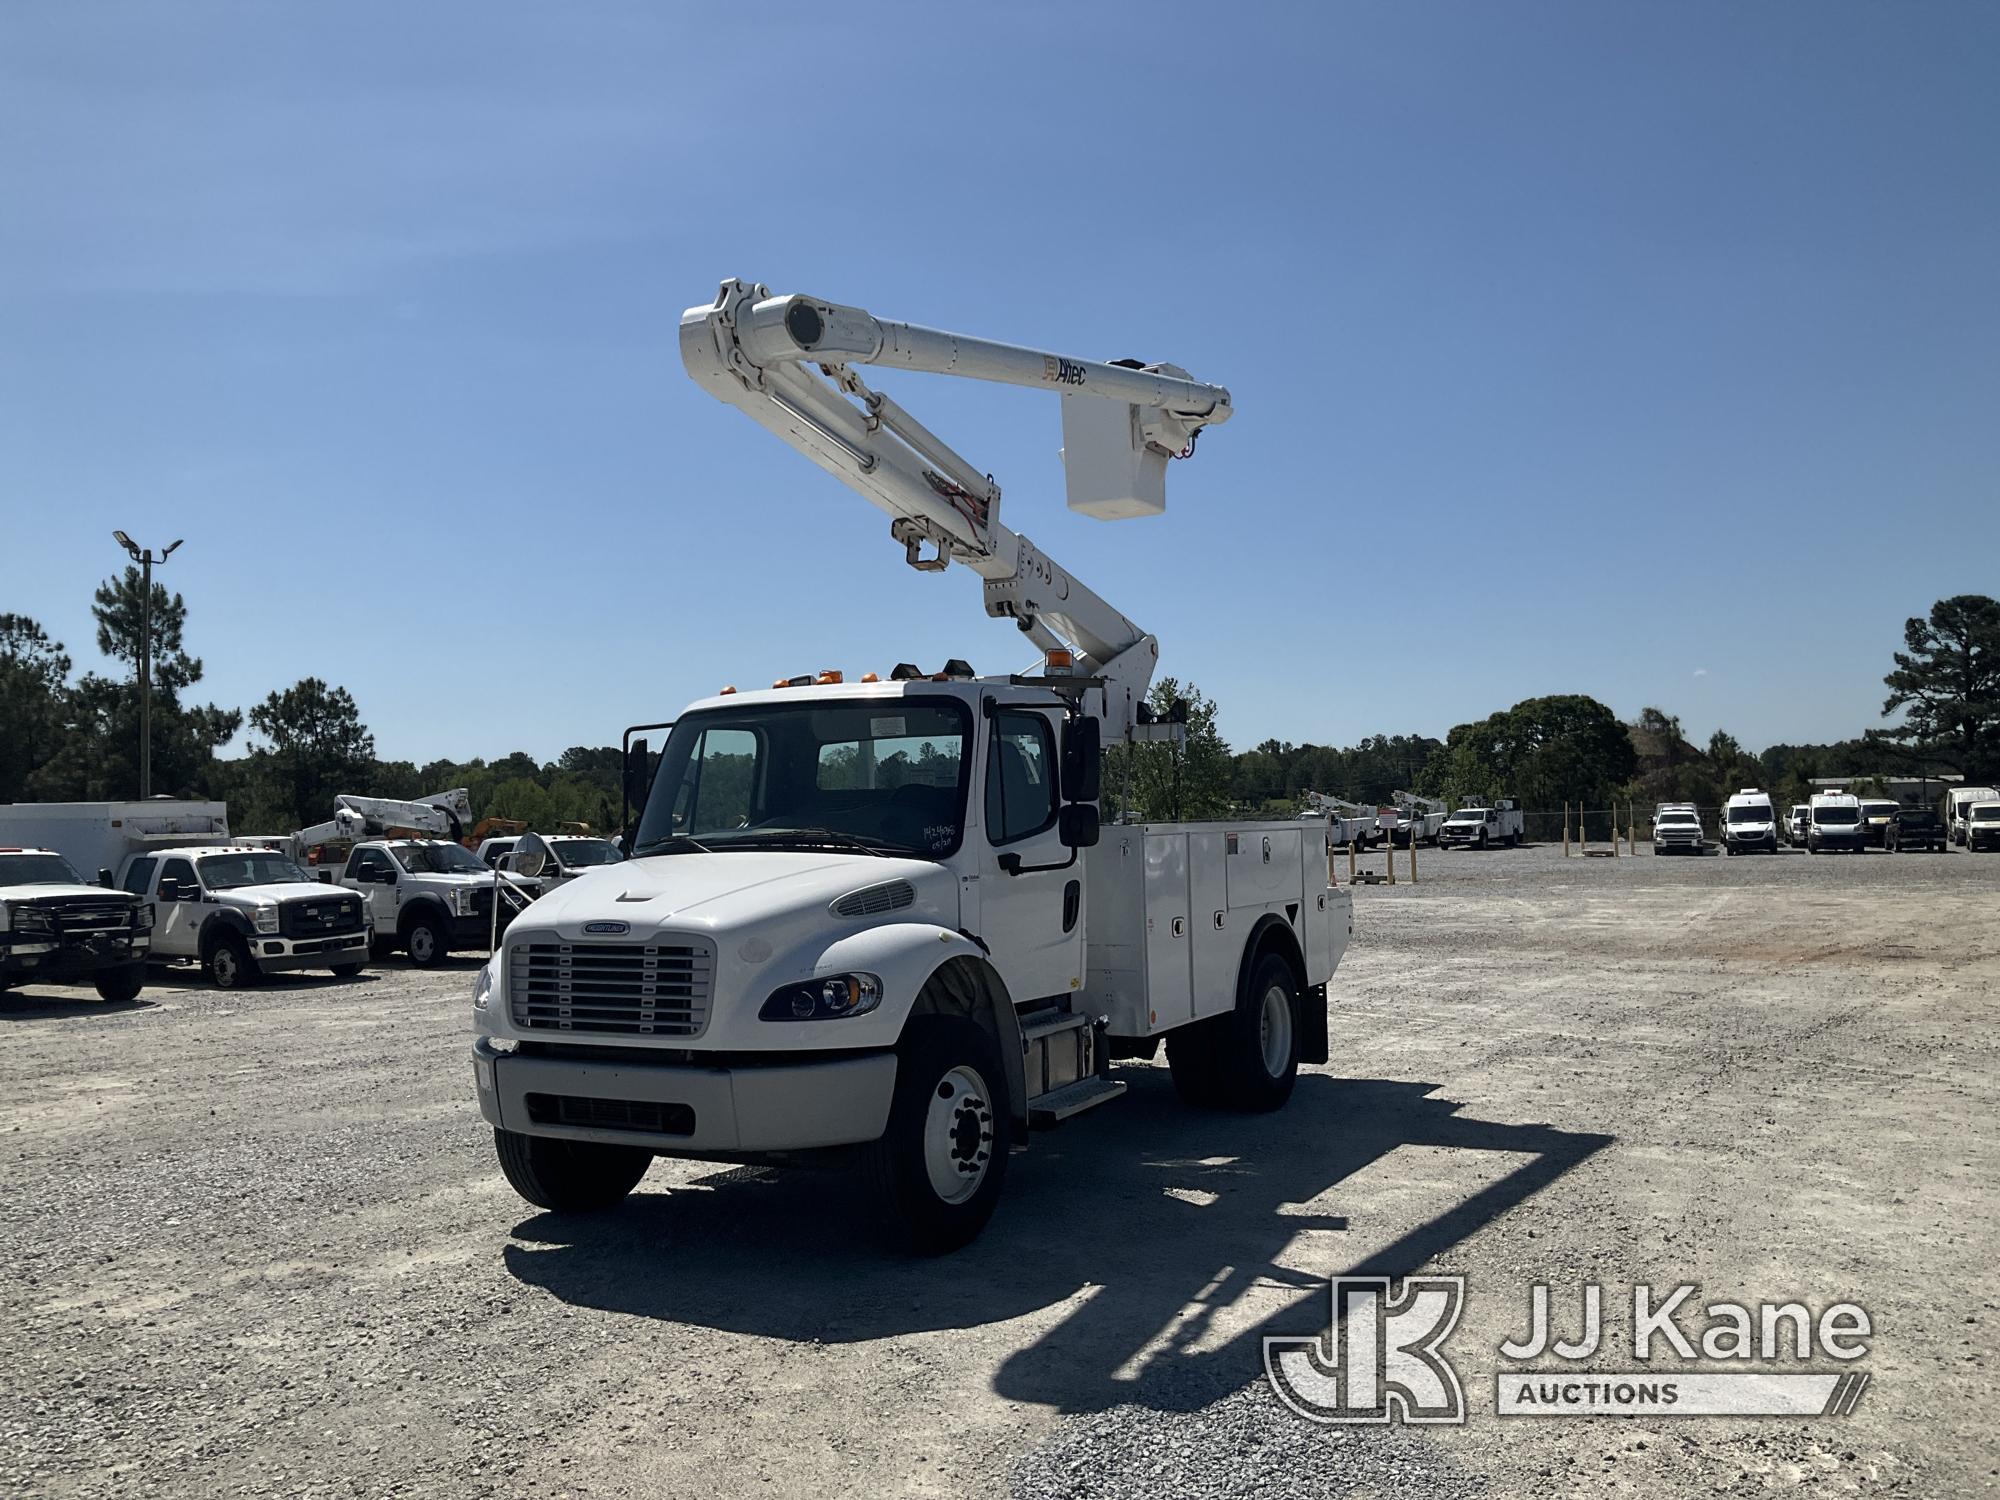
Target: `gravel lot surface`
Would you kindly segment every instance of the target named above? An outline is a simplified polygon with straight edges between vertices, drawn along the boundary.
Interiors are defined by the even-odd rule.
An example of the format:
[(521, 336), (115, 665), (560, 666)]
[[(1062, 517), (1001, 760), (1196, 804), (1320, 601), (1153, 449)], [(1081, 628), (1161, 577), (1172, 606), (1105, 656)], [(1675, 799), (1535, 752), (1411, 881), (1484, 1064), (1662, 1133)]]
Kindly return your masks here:
[[(1997, 1493), (1995, 1093), (2000, 1093), (2000, 857), (1945, 855), (1586, 860), (1543, 849), (1419, 855), (1421, 883), (1356, 890), (1356, 941), (1335, 983), (1334, 1064), (1309, 1071), (1283, 1114), (1246, 1120), (1183, 1109), (1160, 1067), (1134, 1066), (1128, 1098), (1034, 1141), (984, 1239), (956, 1257), (920, 1263), (885, 1252), (834, 1177), (660, 1163), (618, 1212), (569, 1222), (527, 1208), (502, 1183), (472, 1099), (467, 1002), (475, 961), (423, 976), (395, 962), (351, 982), (294, 978), (227, 995), (171, 978), (122, 1008), (70, 989), (0, 996), (0, 1453), (0, 1495), (397, 1496), (1359, 1496)], [(1499, 1419), (1492, 1411), (1498, 1342), (1521, 1331), (1531, 1282), (1555, 1282), (1559, 1327), (1573, 1326), (1578, 1282), (1606, 1284), (1607, 1368), (1620, 1368), (1631, 1283), (1699, 1282), (1706, 1298), (1863, 1302), (1875, 1319), (1868, 1394), (1847, 1419)], [(1462, 1429), (1318, 1428), (1284, 1410), (1261, 1379), (1261, 1337), (1325, 1331), (1329, 1275), (1423, 1270), (1468, 1276), (1467, 1312), (1450, 1343), (1472, 1406)]]

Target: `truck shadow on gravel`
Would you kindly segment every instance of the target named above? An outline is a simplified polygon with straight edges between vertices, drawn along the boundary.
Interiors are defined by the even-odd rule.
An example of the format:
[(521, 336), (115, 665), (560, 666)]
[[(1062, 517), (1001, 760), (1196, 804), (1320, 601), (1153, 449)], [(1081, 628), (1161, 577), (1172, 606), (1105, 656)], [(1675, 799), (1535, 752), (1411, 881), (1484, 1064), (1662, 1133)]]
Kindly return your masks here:
[[(1005, 1398), (1077, 1412), (1133, 1403), (1164, 1410), (1196, 1410), (1261, 1378), (1263, 1336), (1324, 1331), (1330, 1275), (1409, 1274), (1424, 1268), (1609, 1144), (1614, 1137), (1467, 1119), (1431, 1085), (1302, 1074), (1290, 1105), (1278, 1115), (1250, 1117), (1192, 1111), (1177, 1100), (1163, 1068), (1127, 1068), (1132, 1092), (1110, 1111), (1036, 1138), (1033, 1151), (1013, 1159), (1001, 1207), (979, 1242), (954, 1255), (926, 1261), (888, 1252), (840, 1174), (721, 1169), (694, 1187), (636, 1194), (615, 1212), (578, 1219), (538, 1213), (517, 1226), (503, 1259), (515, 1278), (573, 1304), (781, 1340), (850, 1343), (1013, 1320), (1081, 1297), (1067, 1316), (998, 1366), (994, 1387)], [(1346, 1231), (1339, 1185), (1401, 1146), (1499, 1152), (1529, 1158), (1373, 1254), (1345, 1261), (1332, 1240), (1309, 1275), (1279, 1262), (1302, 1231)], [(1265, 1316), (1216, 1342), (1215, 1315), (1244, 1298)]]
[(0, 1022), (34, 1019), (108, 1017), (149, 1010), (155, 1007), (144, 995), (131, 1000), (114, 1002), (102, 1000), (93, 993), (70, 993), (40, 994), (11, 989), (0, 994)]

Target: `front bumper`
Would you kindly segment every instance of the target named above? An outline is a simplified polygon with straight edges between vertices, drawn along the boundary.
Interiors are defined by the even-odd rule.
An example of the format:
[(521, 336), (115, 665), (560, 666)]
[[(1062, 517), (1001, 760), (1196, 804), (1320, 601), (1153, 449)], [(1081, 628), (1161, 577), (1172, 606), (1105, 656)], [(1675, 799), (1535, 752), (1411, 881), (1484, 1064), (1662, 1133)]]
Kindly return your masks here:
[(1970, 851), (1976, 851), (2000, 848), (2000, 833), (1969, 833), (1966, 838), (1966, 848)]
[(366, 928), (355, 932), (325, 937), (298, 939), (257, 937), (253, 949), (259, 968), (266, 972), (282, 972), (366, 961), (369, 954), (369, 936)]
[(38, 979), (57, 983), (84, 979), (104, 971), (143, 961), (150, 955), (150, 932), (78, 939), (14, 933), (0, 936), (0, 973), (15, 981)]
[(896, 1073), (895, 1054), (881, 1051), (842, 1059), (736, 1067), (581, 1059), (502, 1052), (481, 1036), (472, 1047), (475, 1082), (482, 1116), (495, 1127), (520, 1133), (643, 1147), (684, 1154), (791, 1151), (854, 1144), (877, 1140), (886, 1128)]

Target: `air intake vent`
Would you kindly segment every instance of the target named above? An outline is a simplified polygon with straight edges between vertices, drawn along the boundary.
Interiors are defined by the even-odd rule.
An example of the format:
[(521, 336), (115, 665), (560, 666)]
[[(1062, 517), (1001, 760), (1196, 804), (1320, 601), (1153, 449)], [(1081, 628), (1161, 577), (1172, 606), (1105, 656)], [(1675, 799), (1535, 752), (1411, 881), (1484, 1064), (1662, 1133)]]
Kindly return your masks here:
[(897, 880), (866, 888), (849, 894), (836, 901), (831, 908), (834, 914), (843, 917), (861, 917), (878, 915), (909, 907), (914, 904), (915, 894), (909, 882)]

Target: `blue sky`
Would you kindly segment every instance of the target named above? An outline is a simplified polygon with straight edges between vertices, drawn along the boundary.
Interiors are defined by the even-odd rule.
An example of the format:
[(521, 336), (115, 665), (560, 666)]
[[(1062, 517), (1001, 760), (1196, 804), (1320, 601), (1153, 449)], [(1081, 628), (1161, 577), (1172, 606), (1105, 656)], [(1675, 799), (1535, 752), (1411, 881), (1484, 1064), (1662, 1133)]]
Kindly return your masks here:
[(850, 6), (183, 4), (6, 7), (0, 46), (0, 608), (33, 614), (94, 665), (88, 595), (121, 561), (109, 531), (186, 544), (161, 577), (186, 594), (207, 697), (243, 705), (310, 672), (351, 688), (385, 755), (420, 760), (604, 742), (726, 682), (964, 656), (983, 672), (1022, 666), (1020, 637), (983, 615), (972, 575), (909, 573), (878, 512), (691, 385), (674, 348), (678, 313), (734, 274), (906, 319), (1097, 357), (1166, 358), (1233, 389), (1237, 415), (1173, 472), (1164, 519), (1100, 524), (1062, 507), (1057, 404), (1039, 393), (907, 377), (880, 382), (1004, 485), (1006, 518), (1162, 640), (1162, 667), (1214, 695), (1234, 744), (1445, 730), (1534, 693), (1588, 691), (1629, 717), (1649, 702), (1752, 744), (1842, 737), (1874, 723), (1903, 619), (1951, 592), (1992, 592), (2000, 414), (2000, 10), (1978, 4), (1489, 4)]

